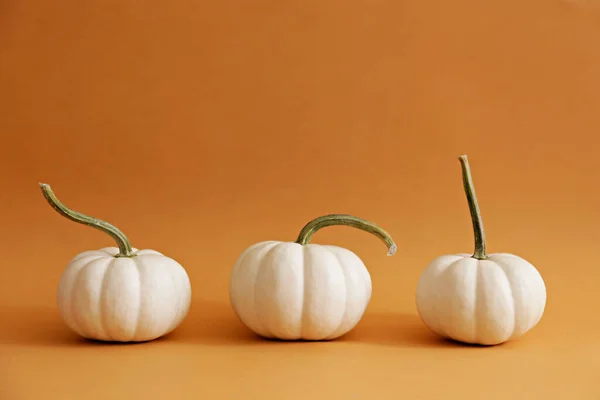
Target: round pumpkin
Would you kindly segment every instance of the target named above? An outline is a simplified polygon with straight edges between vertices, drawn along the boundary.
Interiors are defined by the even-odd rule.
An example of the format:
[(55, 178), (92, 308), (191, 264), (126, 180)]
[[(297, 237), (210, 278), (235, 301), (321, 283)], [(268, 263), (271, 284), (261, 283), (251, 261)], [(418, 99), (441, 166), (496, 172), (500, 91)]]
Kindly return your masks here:
[(120, 247), (110, 247), (80, 253), (69, 262), (60, 279), (57, 292), (57, 304), (59, 312), (67, 326), (82, 337), (103, 341), (122, 342), (139, 342), (152, 340), (170, 333), (183, 321), (189, 311), (191, 299), (191, 285), (186, 271), (178, 262), (153, 250), (139, 250), (132, 247), (124, 234), (115, 227), (105, 222), (68, 209), (56, 198), (49, 185), (41, 184), (42, 191), (50, 205), (62, 215), (72, 220), (101, 230), (111, 235)]
[(464, 186), (470, 208), (475, 237), (475, 250), (473, 255), (467, 254), (444, 255), (433, 260), (422, 273), (417, 283), (416, 296), (417, 311), (424, 322), (432, 331), (444, 337), (465, 343), (485, 345), (494, 345), (518, 338), (533, 328), (541, 319), (545, 309), (546, 299), (546, 290), (544, 282), (538, 270), (526, 260), (515, 255), (506, 253), (487, 254), (485, 236), (482, 220), (473, 185), (467, 157), (460, 156)]
[(252, 245), (241, 254), (233, 268), (230, 280), (230, 299), (234, 312), (248, 328), (263, 337), (285, 340), (331, 340), (343, 335), (355, 327), (362, 317), (370, 301), (372, 290), (370, 274), (361, 259), (351, 251), (337, 246), (310, 244), (310, 237), (321, 227), (333, 225), (350, 225), (370, 232), (380, 237), (389, 247), (388, 255), (394, 254), (396, 247), (390, 236), (381, 228), (365, 220), (347, 215), (329, 215), (313, 220), (303, 228), (296, 242), (266, 241)]

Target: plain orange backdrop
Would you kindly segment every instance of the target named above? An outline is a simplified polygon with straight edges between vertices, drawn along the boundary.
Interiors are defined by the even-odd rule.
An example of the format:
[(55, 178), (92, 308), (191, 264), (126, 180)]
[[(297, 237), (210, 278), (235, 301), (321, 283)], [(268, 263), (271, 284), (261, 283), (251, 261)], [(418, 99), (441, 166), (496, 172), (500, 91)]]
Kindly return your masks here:
[[(257, 399), (600, 399), (600, 321), (599, 308), (600, 168), (600, 5), (586, 0), (423, 1), (413, 0), (242, 1), (6, 0), (0, 2), (0, 242), (2, 246), (0, 292), (0, 399)], [(364, 318), (354, 331), (337, 341), (325, 343), (277, 343), (258, 340), (237, 320), (228, 303), (228, 274), (241, 251), (259, 240), (293, 240), (308, 220), (329, 213), (349, 213), (374, 221), (393, 235), (399, 250), (392, 258), (378, 239), (353, 228), (326, 228), (315, 235), (313, 242), (339, 245), (355, 251), (369, 268), (373, 282), (373, 298)], [(135, 247), (156, 249), (178, 260), (187, 269), (193, 285), (193, 304), (187, 319), (172, 336), (139, 345), (100, 345), (79, 340), (59, 319), (54, 296), (63, 267), (79, 252), (113, 244), (107, 235), (60, 218), (44, 201), (37, 182), (50, 183), (60, 199), (74, 209), (107, 220), (126, 232)], [(473, 237), (457, 156), (468, 154), (491, 252), (512, 252), (536, 265), (548, 285), (546, 314), (536, 328), (517, 341), (489, 348), (462, 346), (436, 339), (419, 320), (414, 303), (415, 284), (424, 267), (439, 254), (473, 251)]]

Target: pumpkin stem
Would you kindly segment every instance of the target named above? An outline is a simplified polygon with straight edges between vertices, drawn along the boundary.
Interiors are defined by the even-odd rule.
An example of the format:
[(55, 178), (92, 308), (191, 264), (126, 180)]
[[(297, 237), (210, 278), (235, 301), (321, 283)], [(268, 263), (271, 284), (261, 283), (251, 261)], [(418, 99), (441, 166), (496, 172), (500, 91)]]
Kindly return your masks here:
[(331, 214), (316, 218), (305, 225), (300, 232), (298, 237), (296, 243), (303, 245), (307, 245), (316, 231), (327, 226), (340, 225), (349, 226), (360, 229), (373, 234), (381, 239), (388, 246), (388, 256), (393, 255), (396, 251), (397, 247), (390, 235), (380, 227), (366, 220), (351, 215), (341, 214)]
[(134, 257), (135, 255), (128, 239), (121, 231), (114, 226), (106, 222), (80, 213), (72, 210), (67, 207), (59, 201), (48, 184), (40, 183), (40, 186), (43, 194), (48, 203), (60, 214), (68, 219), (81, 224), (95, 228), (110, 235), (116, 242), (120, 251), (115, 257)]
[(481, 214), (476, 196), (469, 165), (466, 154), (459, 157), (461, 165), (462, 171), (463, 184), (467, 199), (470, 211), (474, 233), (475, 239), (475, 249), (472, 257), (479, 260), (487, 259), (485, 234)]

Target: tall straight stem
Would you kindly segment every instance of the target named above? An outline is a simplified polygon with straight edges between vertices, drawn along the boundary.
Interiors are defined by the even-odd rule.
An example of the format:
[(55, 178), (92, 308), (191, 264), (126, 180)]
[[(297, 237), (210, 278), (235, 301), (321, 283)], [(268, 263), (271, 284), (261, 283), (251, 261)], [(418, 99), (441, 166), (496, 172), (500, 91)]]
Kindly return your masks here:
[(474, 233), (475, 243), (473, 258), (480, 260), (487, 259), (486, 244), (485, 232), (484, 229), (481, 214), (475, 192), (468, 160), (466, 154), (459, 157), (460, 163), (461, 163), (463, 184), (469, 207), (471, 216)]

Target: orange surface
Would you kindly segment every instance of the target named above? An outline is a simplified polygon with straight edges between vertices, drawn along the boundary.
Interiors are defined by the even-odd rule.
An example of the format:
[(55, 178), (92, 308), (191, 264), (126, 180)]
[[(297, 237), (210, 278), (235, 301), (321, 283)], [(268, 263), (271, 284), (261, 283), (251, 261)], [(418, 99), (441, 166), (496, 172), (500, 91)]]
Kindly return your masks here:
[[(45, 399), (325, 399), (600, 399), (599, 243), (600, 5), (584, 0), (433, 1), (145, 1), (120, 0), (78, 1), (7, 0), (0, 3), (0, 85), (1, 179), (0, 390), (1, 400)], [(366, 315), (355, 330), (339, 341), (324, 343), (280, 343), (257, 340), (238, 322), (228, 303), (228, 275), (238, 255), (250, 244), (266, 239), (293, 240), (307, 220), (332, 212), (352, 213), (380, 224), (394, 236), (400, 250), (390, 259), (379, 239), (351, 228), (328, 228), (315, 235), (314, 242), (344, 246), (358, 253), (370, 270), (375, 291)], [(60, 218), (45, 202), (36, 183), (49, 182), (60, 199), (71, 207), (114, 223), (128, 235), (134, 246), (159, 250), (183, 263), (194, 285), (191, 313), (177, 331), (162, 340), (138, 345), (99, 345), (80, 340), (61, 323), (55, 304), (55, 291), (64, 266), (76, 253), (113, 244), (107, 235)], [(433, 258), (441, 254), (472, 251), (473, 238), (457, 157), (465, 152), (469, 157), (491, 252), (513, 252), (537, 266), (548, 286), (547, 310), (539, 325), (520, 340), (490, 348), (466, 347), (439, 340), (419, 321), (413, 301), (417, 276)]]

